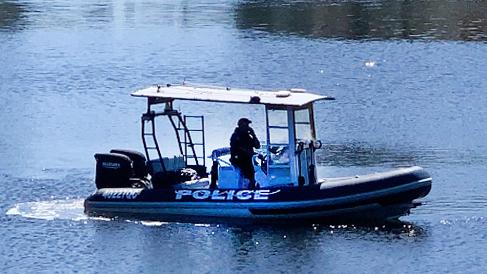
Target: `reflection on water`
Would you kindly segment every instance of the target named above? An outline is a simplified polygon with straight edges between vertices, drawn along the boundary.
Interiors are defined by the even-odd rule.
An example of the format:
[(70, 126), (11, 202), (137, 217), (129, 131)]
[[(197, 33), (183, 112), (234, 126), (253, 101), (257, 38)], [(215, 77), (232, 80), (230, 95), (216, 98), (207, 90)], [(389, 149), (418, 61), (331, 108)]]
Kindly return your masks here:
[(292, 1), (272, 1), (259, 0), (239, 3), (236, 10), (236, 20), (238, 28), (260, 30), (277, 33), (302, 35), (312, 37), (336, 38), (341, 39), (435, 39), (450, 40), (483, 41), (487, 40), (487, 1), (445, 1), (441, 0), (403, 1)]
[(317, 163), (322, 166), (350, 167), (354, 166), (358, 167), (391, 165), (399, 167), (404, 166), (418, 165), (425, 166), (450, 164), (451, 165), (476, 165), (485, 166), (487, 163), (487, 157), (479, 151), (468, 151), (462, 150), (460, 151), (423, 147), (414, 148), (402, 147), (394, 149), (365, 143), (344, 143), (342, 144), (325, 144), (322, 149), (316, 151), (316, 157)]
[[(302, 35), (309, 37), (317, 37), (343, 39), (427, 39), (477, 41), (487, 41), (487, 1), (444, 1), (440, 0), (426, 1), (316, 1), (309, 0), (299, 1), (267, 1), (263, 0), (230, 2), (226, 3), (218, 1), (208, 0), (206, 1), (171, 1), (163, 3), (151, 1), (142, 2), (130, 1), (97, 4), (93, 3), (77, 2), (68, 4), (61, 1), (50, 1), (48, 5), (32, 1), (24, 1), (20, 3), (11, 1), (0, 1), (0, 29), (18, 29), (28, 23), (36, 27), (71, 27), (83, 25), (93, 27), (101, 23), (126, 27), (168, 25), (180, 26), (186, 28), (220, 24), (230, 29), (235, 24), (238, 29), (250, 29), (282, 34)], [(144, 13), (149, 8), (152, 13)]]
[(25, 10), (24, 6), (20, 4), (8, 1), (0, 1), (0, 31), (3, 29), (13, 29), (17, 27), (18, 25), (18, 21), (22, 20), (23, 16), (22, 14)]
[(416, 156), (413, 152), (401, 151), (395, 151), (387, 148), (375, 147), (366, 144), (354, 143), (348, 144), (334, 144), (324, 145), (322, 149), (317, 151), (316, 155), (318, 164), (324, 166), (375, 166), (389, 163), (393, 163), (396, 165), (413, 165), (417, 161)]
[[(68, 1), (52, 0), (47, 2), (31, 0), (24, 0), (19, 3), (12, 1), (0, 2), (0, 29), (15, 29), (23, 28), (27, 24), (32, 28), (50, 28), (54, 29), (65, 28), (94, 28), (98, 29), (110, 27), (123, 28), (134, 28), (138, 26), (143, 26), (147, 27), (174, 26), (185, 28), (193, 28), (197, 26), (206, 26), (221, 24), (227, 27), (233, 27), (233, 18), (232, 13), (233, 7), (231, 2), (227, 3), (218, 0), (172, 1), (160, 1), (150, 0), (141, 2), (132, 0), (120, 1), (104, 1), (103, 3), (95, 1)], [(27, 20), (19, 20), (23, 17)]]

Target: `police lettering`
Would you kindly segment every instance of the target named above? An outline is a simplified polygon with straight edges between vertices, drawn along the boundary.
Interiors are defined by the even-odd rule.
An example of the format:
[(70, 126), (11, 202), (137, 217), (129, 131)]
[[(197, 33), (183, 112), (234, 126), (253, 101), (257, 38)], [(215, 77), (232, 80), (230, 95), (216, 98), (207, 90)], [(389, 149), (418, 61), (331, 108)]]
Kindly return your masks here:
[(268, 190), (263, 189), (261, 190), (176, 190), (175, 193), (176, 194), (175, 199), (180, 200), (186, 197), (197, 200), (207, 200), (220, 201), (239, 200), (243, 201), (250, 200), (268, 200), (269, 196), (280, 191), (277, 191), (272, 193)]

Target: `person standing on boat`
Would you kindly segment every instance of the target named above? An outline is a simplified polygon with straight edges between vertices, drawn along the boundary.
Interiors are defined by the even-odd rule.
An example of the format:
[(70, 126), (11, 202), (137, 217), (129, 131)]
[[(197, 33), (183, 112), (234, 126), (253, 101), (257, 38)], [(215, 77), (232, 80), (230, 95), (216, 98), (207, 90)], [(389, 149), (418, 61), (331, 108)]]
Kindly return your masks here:
[(260, 143), (253, 130), (249, 125), (252, 122), (246, 118), (241, 118), (238, 122), (238, 127), (235, 128), (234, 132), (231, 137), (230, 142), (230, 146), (231, 156), (230, 161), (236, 168), (240, 169), (241, 175), (245, 178), (249, 180), (249, 188), (254, 189), (256, 185), (255, 176), (255, 172), (252, 161), (252, 158), (254, 154), (254, 148), (260, 148)]

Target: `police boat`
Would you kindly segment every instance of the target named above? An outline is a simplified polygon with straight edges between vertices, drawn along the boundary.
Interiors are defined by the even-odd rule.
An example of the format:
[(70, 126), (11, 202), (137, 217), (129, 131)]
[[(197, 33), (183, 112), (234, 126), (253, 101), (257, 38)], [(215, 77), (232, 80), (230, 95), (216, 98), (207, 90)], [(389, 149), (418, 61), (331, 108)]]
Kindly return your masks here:
[[(411, 209), (419, 204), (416, 199), (426, 196), (430, 191), (433, 179), (423, 168), (416, 166), (365, 175), (335, 178), (317, 178), (315, 158), (315, 151), (323, 145), (316, 137), (313, 106), (318, 101), (334, 100), (334, 98), (311, 93), (301, 89), (270, 91), (191, 85), (173, 85), (153, 86), (135, 91), (131, 96), (147, 98), (147, 109), (141, 118), (141, 131), (144, 153), (123, 149), (114, 149), (109, 152), (95, 154), (96, 164), (95, 186), (97, 190), (84, 201), (85, 213), (90, 216), (117, 217), (180, 222), (275, 222), (294, 223), (298, 222), (325, 223), (374, 223), (395, 220), (409, 213)], [(263, 144), (253, 157), (256, 187), (249, 190), (248, 181), (227, 159), (231, 149), (224, 147), (211, 149), (211, 155), (206, 154), (204, 116), (185, 115), (174, 105), (181, 100), (212, 102), (216, 104), (229, 103), (260, 105), (265, 109), (265, 136)], [(155, 121), (162, 117), (167, 118), (177, 141), (179, 155), (164, 155), (164, 146), (157, 138)], [(228, 145), (229, 138), (224, 138), (222, 146)], [(211, 159), (211, 164), (206, 167), (206, 159)]]

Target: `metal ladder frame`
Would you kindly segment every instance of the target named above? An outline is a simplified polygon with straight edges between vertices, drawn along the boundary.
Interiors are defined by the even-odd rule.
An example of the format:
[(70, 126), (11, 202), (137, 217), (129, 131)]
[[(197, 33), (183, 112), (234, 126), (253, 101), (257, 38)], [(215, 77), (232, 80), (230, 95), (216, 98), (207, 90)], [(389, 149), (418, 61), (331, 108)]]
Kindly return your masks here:
[[(172, 100), (161, 100), (157, 98), (148, 98), (147, 112), (142, 115), (141, 122), (141, 132), (144, 149), (147, 159), (147, 161), (151, 161), (150, 150), (156, 150), (163, 172), (167, 171), (162, 159), (162, 156), (155, 132), (155, 117), (160, 116), (167, 116), (175, 132), (180, 152), (184, 159), (186, 165), (188, 165), (188, 159), (194, 159), (196, 166), (200, 166), (198, 159), (202, 159), (203, 165), (205, 167), (205, 147), (204, 124), (204, 116), (182, 116), (180, 112), (173, 109)], [(197, 118), (201, 119), (201, 129), (189, 129), (186, 124), (187, 118)], [(202, 143), (194, 143), (191, 136), (191, 131), (200, 131), (202, 134)], [(151, 105), (165, 103), (166, 105), (163, 112), (158, 112), (151, 110)], [(202, 145), (202, 157), (198, 157), (194, 145)], [(151, 135), (154, 146), (148, 146), (148, 141), (146, 138)], [(151, 132), (147, 132), (146, 122), (150, 122)], [(190, 148), (190, 154), (192, 151), (192, 156), (188, 156), (188, 148)], [(174, 120), (174, 115), (177, 120), (177, 126)], [(181, 138), (181, 131), (183, 131), (183, 138)]]
[[(156, 150), (156, 151), (158, 155), (160, 164), (163, 171), (164, 172), (166, 172), (166, 169), (162, 159), (162, 157), (157, 139), (155, 133), (155, 119), (154, 119), (156, 116), (154, 111), (148, 111), (148, 112), (142, 115), (141, 122), (141, 128), (142, 138), (144, 149), (146, 156), (148, 162), (150, 162), (151, 157), (150, 156), (149, 150)], [(146, 137), (148, 136), (152, 136), (152, 141), (155, 145), (151, 147), (146, 144), (148, 143)], [(146, 122), (150, 122), (151, 124), (151, 132), (146, 132)]]
[[(178, 140), (181, 152), (185, 160), (185, 164), (188, 165), (188, 159), (194, 159), (196, 165), (199, 165), (198, 159), (202, 159), (202, 165), (205, 166), (205, 160), (206, 156), (205, 149), (205, 145), (204, 122), (204, 116), (200, 115), (185, 115), (179, 118), (178, 128), (175, 128), (178, 136)], [(187, 125), (188, 118), (193, 119), (200, 119), (201, 123), (201, 128), (197, 129), (190, 129)], [(191, 136), (191, 132), (201, 132), (201, 143), (194, 143)], [(202, 156), (197, 156), (196, 149), (195, 151), (195, 146), (202, 146)], [(179, 133), (182, 129), (184, 132), (184, 141), (181, 141), (181, 138), (179, 137)], [(188, 156), (188, 148), (191, 148), (193, 154), (192, 156)], [(184, 152), (182, 147), (184, 146)]]

